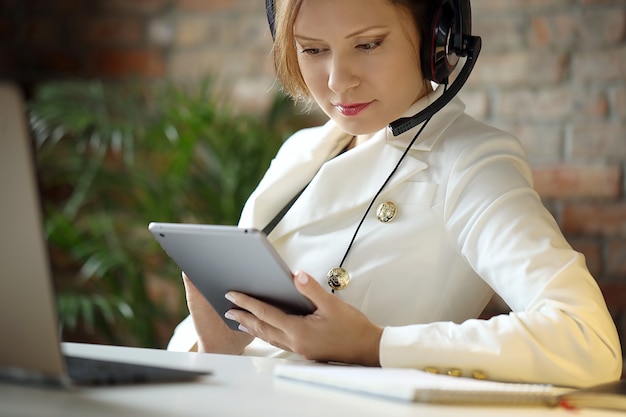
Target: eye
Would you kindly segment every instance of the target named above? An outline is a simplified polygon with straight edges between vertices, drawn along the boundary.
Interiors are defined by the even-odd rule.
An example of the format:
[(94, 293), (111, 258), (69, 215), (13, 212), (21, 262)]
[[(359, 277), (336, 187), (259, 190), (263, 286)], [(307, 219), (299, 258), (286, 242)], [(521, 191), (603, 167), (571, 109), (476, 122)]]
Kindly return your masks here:
[(312, 56), (316, 56), (321, 54), (327, 50), (326, 48), (305, 47), (302, 47), (300, 51), (300, 53), (305, 55)]
[(320, 49), (316, 48), (303, 48), (301, 51), (302, 54), (311, 55), (316, 55), (320, 53)]
[(360, 49), (366, 52), (369, 52), (374, 50), (379, 47), (382, 43), (382, 40), (379, 40), (375, 41), (359, 44), (355, 48)]

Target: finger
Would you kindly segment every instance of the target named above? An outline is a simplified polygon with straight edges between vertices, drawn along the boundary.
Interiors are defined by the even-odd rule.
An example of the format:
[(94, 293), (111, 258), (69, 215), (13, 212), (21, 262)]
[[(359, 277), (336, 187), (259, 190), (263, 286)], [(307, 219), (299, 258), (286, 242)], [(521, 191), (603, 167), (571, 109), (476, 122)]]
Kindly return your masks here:
[(195, 286), (184, 272), (182, 272), (182, 276), (187, 302), (197, 303), (200, 302), (206, 302), (205, 298)]
[(244, 333), (233, 331), (227, 327), (225, 322), (187, 276), (183, 273), (182, 275), (186, 293), (188, 307), (191, 315), (198, 338), (198, 351), (206, 352), (240, 354), (243, 350), (252, 340), (250, 336)]
[[(229, 301), (248, 312), (261, 321), (267, 323), (272, 326), (279, 327), (285, 322), (287, 315), (279, 309), (269, 304), (242, 293), (232, 291), (226, 294), (225, 296)], [(237, 318), (245, 317), (245, 312), (230, 310)]]
[(190, 287), (196, 288), (195, 287), (191, 282), (188, 277), (185, 273), (184, 270), (182, 273), (181, 271), (183, 281), (185, 288)]
[(323, 287), (314, 279), (309, 275), (301, 270), (295, 273), (294, 282), (297, 290), (306, 297), (319, 309), (324, 309), (331, 303), (335, 301), (335, 297)]
[(226, 294), (226, 298), (234, 304), (244, 310), (232, 309), (227, 312), (227, 317), (240, 323), (241, 330), (264, 340), (273, 345), (290, 350), (285, 346), (289, 344), (286, 338), (286, 332), (295, 325), (294, 322), (295, 317), (285, 313), (278, 308), (245, 294), (236, 292), (230, 292)]
[(261, 320), (253, 314), (244, 310), (232, 309), (226, 312), (225, 317), (239, 323), (239, 330), (255, 337), (259, 338), (276, 347), (289, 351), (293, 350), (288, 345), (288, 339), (284, 331), (269, 324)]
[[(195, 286), (183, 271), (183, 283), (184, 283), (186, 299), (188, 307), (194, 321), (198, 325), (202, 325), (206, 321), (211, 320), (215, 317), (219, 317), (217, 313), (199, 290)], [(221, 321), (221, 318), (218, 320)]]

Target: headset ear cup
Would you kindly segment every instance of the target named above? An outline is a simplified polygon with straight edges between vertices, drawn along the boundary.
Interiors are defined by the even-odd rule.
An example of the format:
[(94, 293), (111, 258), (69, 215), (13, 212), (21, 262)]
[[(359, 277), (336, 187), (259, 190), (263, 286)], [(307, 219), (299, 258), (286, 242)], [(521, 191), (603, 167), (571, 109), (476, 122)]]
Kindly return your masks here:
[(458, 58), (451, 43), (453, 39), (456, 19), (455, 13), (462, 12), (452, 5), (450, 0), (443, 0), (438, 3), (434, 10), (431, 29), (425, 38), (422, 43), (422, 71), (425, 78), (433, 81), (438, 84), (447, 83), (448, 77), (454, 70), (458, 62)]
[(275, 40), (275, 9), (274, 0), (266, 0), (266, 14), (271, 34), (273, 40), (274, 38)]

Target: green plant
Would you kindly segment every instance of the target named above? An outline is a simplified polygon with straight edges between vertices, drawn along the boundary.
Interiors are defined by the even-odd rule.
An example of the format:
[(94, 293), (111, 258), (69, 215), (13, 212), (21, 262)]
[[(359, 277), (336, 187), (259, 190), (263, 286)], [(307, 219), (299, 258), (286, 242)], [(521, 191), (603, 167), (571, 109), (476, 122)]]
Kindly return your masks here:
[(58, 307), (65, 340), (89, 340), (116, 344), (162, 347), (174, 326), (186, 313), (180, 273), (147, 232), (147, 224), (151, 221), (235, 224), (244, 202), (261, 177), (279, 146), (290, 131), (307, 123), (307, 116), (295, 114), (284, 97), (279, 97), (266, 117), (233, 113), (214, 93), (211, 82), (205, 82), (192, 91), (171, 84), (149, 85), (139, 83), (111, 84), (82, 81), (52, 83), (40, 86), (29, 104), (32, 130), (36, 141), (46, 228), (58, 298)]

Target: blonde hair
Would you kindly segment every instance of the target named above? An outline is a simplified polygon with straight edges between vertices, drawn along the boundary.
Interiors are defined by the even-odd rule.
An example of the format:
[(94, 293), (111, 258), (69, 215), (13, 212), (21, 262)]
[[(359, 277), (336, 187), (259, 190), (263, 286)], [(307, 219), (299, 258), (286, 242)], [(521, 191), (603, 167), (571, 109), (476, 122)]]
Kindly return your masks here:
[(274, 67), (278, 78), (285, 92), (297, 100), (309, 100), (310, 94), (299, 68), (296, 46), (293, 30), (294, 24), (302, 4), (303, 0), (275, 0), (275, 8), (276, 12), (275, 23), (275, 36), (273, 50)]

